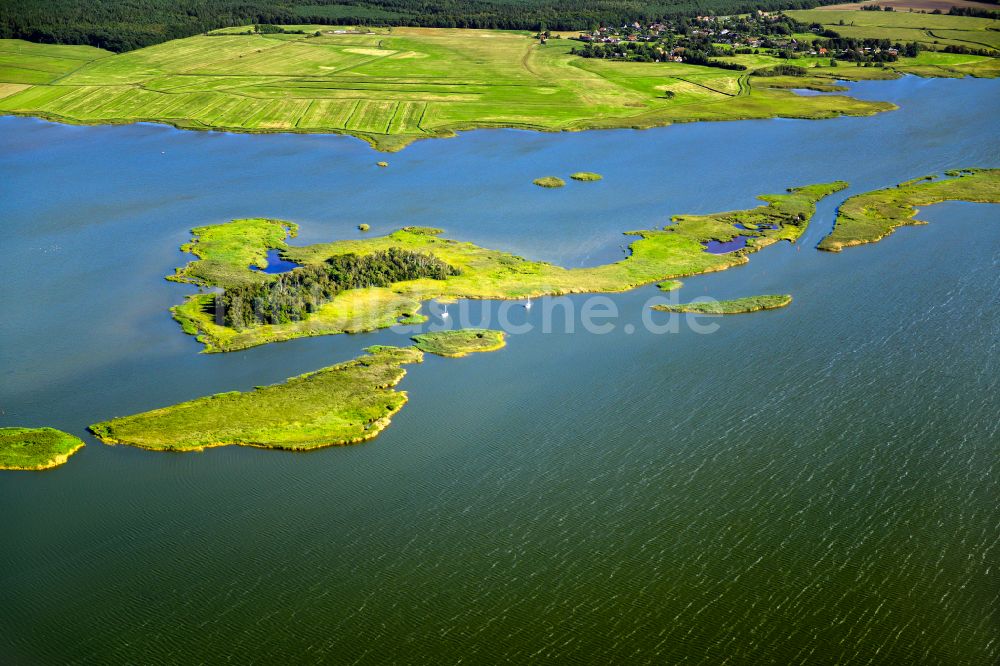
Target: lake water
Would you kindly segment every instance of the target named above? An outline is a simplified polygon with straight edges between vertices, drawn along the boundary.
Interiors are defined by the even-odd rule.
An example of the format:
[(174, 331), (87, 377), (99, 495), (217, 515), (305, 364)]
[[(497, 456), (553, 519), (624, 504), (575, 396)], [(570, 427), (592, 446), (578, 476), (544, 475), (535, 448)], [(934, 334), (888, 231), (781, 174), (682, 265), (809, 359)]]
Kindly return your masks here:
[(256, 266), (248, 266), (252, 270), (259, 270), (262, 272), (272, 274), (288, 272), (299, 266), (297, 263), (283, 259), (280, 255), (280, 250), (275, 249), (271, 249), (266, 252), (266, 265), (263, 269)]
[[(907, 79), (853, 85), (858, 96), (895, 101), (901, 110), (869, 118), (754, 121), (566, 134), (476, 130), (454, 139), (421, 142), (386, 159), (352, 138), (329, 136), (235, 135), (183, 132), (160, 126), (77, 127), (0, 117), (0, 204), (5, 260), (0, 293), (0, 424), (57, 427), (86, 438), (89, 445), (64, 466), (46, 473), (0, 473), (0, 661), (7, 663), (523, 663), (527, 662), (737, 664), (995, 664), (1000, 657), (997, 474), (1000, 410), (1000, 231), (996, 206), (950, 202), (921, 211), (929, 226), (904, 228), (881, 243), (832, 254), (814, 251), (844, 197), (948, 168), (1000, 165), (1000, 81)], [(611, 333), (514, 334), (505, 350), (459, 359), (428, 358), (401, 382), (411, 400), (379, 438), (367, 444), (300, 454), (230, 447), (185, 455), (103, 446), (84, 434), (87, 424), (219, 391), (244, 390), (354, 357), (365, 345), (406, 341), (393, 331), (297, 340), (229, 354), (204, 355), (167, 313), (192, 287), (162, 280), (188, 258), (177, 250), (194, 227), (252, 215), (284, 218), (302, 225), (296, 244), (359, 236), (362, 221), (377, 235), (408, 224), (443, 227), (450, 236), (574, 267), (616, 260), (629, 240), (620, 232), (663, 225), (673, 215), (753, 206), (755, 195), (843, 177), (852, 187), (825, 200), (800, 243), (769, 246), (740, 268), (685, 280), (679, 299), (793, 293), (788, 309), (720, 319), (715, 333), (651, 333), (639, 324), (655, 286), (610, 297), (621, 314)], [(605, 180), (550, 190), (531, 185), (533, 177), (599, 171)], [(546, 299), (518, 315), (538, 322)], [(475, 303), (477, 314), (497, 314), (498, 303)]]

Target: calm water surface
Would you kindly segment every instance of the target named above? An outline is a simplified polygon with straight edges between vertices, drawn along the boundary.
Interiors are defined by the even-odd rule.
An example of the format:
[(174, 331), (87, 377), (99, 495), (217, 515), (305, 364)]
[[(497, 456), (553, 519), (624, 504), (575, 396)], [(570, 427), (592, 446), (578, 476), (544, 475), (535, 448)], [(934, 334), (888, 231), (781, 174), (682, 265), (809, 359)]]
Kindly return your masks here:
[[(237, 448), (173, 455), (89, 443), (68, 465), (46, 473), (0, 473), (0, 663), (523, 663), (530, 662), (718, 664), (995, 664), (1000, 657), (997, 474), (1000, 410), (1000, 231), (996, 206), (947, 202), (920, 213), (931, 225), (904, 229), (884, 242), (834, 255), (814, 251), (845, 196), (948, 168), (1000, 165), (1000, 81), (906, 79), (855, 85), (859, 96), (896, 101), (901, 110), (871, 118), (723, 123), (558, 135), (485, 130), (413, 145), (377, 169), (378, 154), (350, 137), (185, 133), (159, 126), (69, 127), (28, 119), (0, 118), (0, 223), (5, 228), (0, 330), (0, 424), (57, 426), (83, 437), (89, 423), (219, 391), (252, 388), (355, 356), (367, 345), (405, 341), (393, 331), (300, 340), (224, 355), (203, 355), (167, 314), (191, 288), (161, 279), (188, 258), (177, 251), (193, 227), (245, 216), (278, 216), (301, 224), (299, 243), (356, 237), (362, 221), (377, 235), (405, 225), (439, 226), (455, 237), (572, 267), (621, 258), (628, 230), (663, 225), (671, 215), (753, 206), (755, 195), (843, 177), (852, 188), (825, 201), (801, 244), (769, 247), (741, 268), (686, 280), (680, 299), (791, 292), (796, 301), (787, 309), (719, 320), (717, 332), (653, 335), (638, 324), (655, 286), (611, 297), (622, 316), (610, 334), (517, 334), (501, 352), (455, 360), (430, 357), (401, 383), (411, 400), (383, 436), (365, 445), (300, 454)], [(605, 180), (543, 191), (532, 178), (597, 170)], [(519, 316), (538, 322), (544, 299)], [(476, 303), (476, 314), (495, 315), (498, 303)]]

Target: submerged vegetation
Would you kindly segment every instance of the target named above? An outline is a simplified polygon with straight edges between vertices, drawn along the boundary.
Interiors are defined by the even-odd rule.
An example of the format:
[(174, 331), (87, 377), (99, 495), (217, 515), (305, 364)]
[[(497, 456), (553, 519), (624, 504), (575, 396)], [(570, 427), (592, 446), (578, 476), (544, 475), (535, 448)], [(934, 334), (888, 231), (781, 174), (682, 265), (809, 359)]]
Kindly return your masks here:
[(537, 178), (532, 183), (538, 186), (545, 188), (557, 188), (565, 186), (565, 181), (559, 177), (551, 176), (547, 176), (545, 177)]
[(462, 357), (470, 353), (494, 351), (503, 348), (505, 344), (505, 337), (503, 332), (489, 329), (461, 329), (459, 330), (436, 331), (417, 335), (412, 338), (417, 348), (425, 352), (447, 357)]
[(251, 391), (222, 393), (131, 416), (111, 419), (91, 426), (90, 430), (104, 442), (158, 450), (187, 451), (219, 446), (236, 445), (292, 450), (309, 450), (328, 446), (354, 444), (374, 438), (389, 425), (391, 416), (401, 409), (407, 400), (407, 394), (394, 388), (405, 375), (404, 365), (423, 361), (423, 351), (455, 357), (474, 352), (490, 351), (503, 347), (503, 334), (498, 331), (473, 329), (435, 332), (413, 337), (416, 345), (412, 347), (378, 346), (367, 348), (368, 355)]
[(84, 446), (83, 441), (67, 433), (48, 427), (36, 428), (4, 427), (0, 429), (0, 470), (40, 470), (55, 467), (65, 463), (71, 455)]
[(930, 176), (916, 179), (888, 188), (856, 195), (848, 199), (840, 206), (833, 231), (818, 244), (818, 249), (837, 252), (845, 247), (875, 242), (887, 236), (900, 226), (924, 224), (919, 220), (913, 219), (917, 212), (916, 207), (951, 200), (991, 203), (1000, 203), (1000, 169), (965, 169), (946, 172), (947, 179)]
[(577, 172), (572, 174), (571, 174), (570, 178), (577, 181), (590, 182), (602, 180), (603, 176), (600, 174), (592, 172)]
[[(766, 204), (755, 208), (704, 215), (678, 215), (665, 228), (631, 232), (630, 255), (621, 261), (592, 267), (569, 269), (442, 237), (439, 229), (408, 227), (383, 236), (296, 247), (285, 246), (281, 256), (304, 267), (322, 267), (332, 258), (353, 255), (363, 257), (391, 249), (428, 255), (454, 270), (448, 274), (338, 291), (329, 300), (310, 308), (302, 319), (285, 321), (257, 316), (256, 323), (239, 331), (214, 318), (216, 294), (196, 294), (172, 311), (186, 332), (197, 335), (207, 352), (230, 351), (297, 337), (372, 330), (415, 320), (422, 302), (435, 298), (519, 299), (538, 296), (590, 292), (619, 292), (650, 283), (663, 283), (677, 277), (720, 270), (747, 262), (747, 255), (777, 241), (796, 241), (814, 214), (816, 201), (847, 186), (843, 181), (792, 188), (787, 193), (760, 196)], [(263, 252), (259, 247), (236, 252), (219, 238), (231, 232), (235, 242), (276, 242), (269, 234), (248, 233), (247, 227), (294, 228), (285, 221), (240, 220), (197, 230), (189, 247), (200, 257), (178, 273), (204, 287), (220, 287), (227, 290), (249, 284), (254, 289), (265, 281), (278, 282), (278, 275), (256, 274), (247, 280), (241, 273), (251, 273), (242, 258)], [(739, 236), (747, 238), (746, 247), (722, 255), (704, 251), (707, 241), (727, 241)], [(201, 247), (201, 232), (210, 228), (211, 248)], [(208, 261), (214, 270), (202, 271), (199, 262)]]
[(718, 315), (746, 313), (786, 307), (793, 301), (791, 295), (760, 295), (722, 301), (711, 301), (695, 302), (684, 304), (664, 304), (651, 306), (654, 310), (677, 313), (714, 314)]

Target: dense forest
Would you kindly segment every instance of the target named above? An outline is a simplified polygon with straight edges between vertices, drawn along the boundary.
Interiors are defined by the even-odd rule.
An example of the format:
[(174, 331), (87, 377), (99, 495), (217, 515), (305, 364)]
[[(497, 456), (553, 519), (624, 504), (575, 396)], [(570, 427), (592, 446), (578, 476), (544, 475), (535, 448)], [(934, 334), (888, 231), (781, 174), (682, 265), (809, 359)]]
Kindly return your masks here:
[(832, 3), (839, 0), (403, 0), (1, 0), (0, 5), (0, 37), (13, 37), (48, 43), (87, 44), (119, 52), (134, 49), (219, 28), (237, 25), (310, 23), (520, 29), (580, 30), (602, 25), (614, 25), (701, 14), (731, 14), (755, 9), (800, 8)]
[(334, 256), (321, 264), (300, 267), (262, 283), (226, 289), (216, 300), (216, 314), (225, 324), (238, 330), (264, 323), (284, 323), (299, 321), (344, 290), (362, 287), (385, 287), (397, 282), (421, 278), (442, 279), (459, 273), (455, 268), (428, 254), (391, 247), (387, 250), (361, 256), (350, 254)]

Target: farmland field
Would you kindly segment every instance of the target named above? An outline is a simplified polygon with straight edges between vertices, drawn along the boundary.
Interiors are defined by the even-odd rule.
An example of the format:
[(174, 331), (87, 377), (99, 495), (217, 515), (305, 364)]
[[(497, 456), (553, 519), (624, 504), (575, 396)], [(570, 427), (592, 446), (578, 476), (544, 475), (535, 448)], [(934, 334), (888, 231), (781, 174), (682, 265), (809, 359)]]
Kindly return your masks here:
[[(0, 40), (0, 114), (33, 115), (69, 123), (165, 122), (182, 128), (256, 132), (320, 132), (352, 134), (383, 150), (397, 150), (415, 140), (478, 127), (511, 127), (551, 131), (611, 127), (650, 127), (677, 122), (781, 117), (812, 118), (873, 114), (893, 108), (890, 104), (839, 96), (798, 96), (779, 80), (750, 79), (748, 73), (679, 63), (631, 63), (579, 58), (569, 52), (576, 42), (556, 38), (543, 45), (525, 33), (478, 30), (399, 28), (365, 32), (310, 26), (289, 26), (302, 33), (250, 34), (246, 28), (231, 28), (116, 55), (92, 47), (40, 45), (18, 40)], [(822, 21), (836, 23), (843, 13), (858, 25), (837, 31), (884, 31), (874, 20), (896, 20), (901, 41), (927, 23), (943, 43), (994, 43), (999, 33), (986, 30), (995, 20), (866, 12), (822, 12)], [(894, 68), (927, 76), (997, 75), (996, 59), (963, 55), (947, 62), (901, 61)], [(799, 59), (813, 75), (796, 86), (822, 89), (833, 78), (869, 78), (875, 71), (833, 70), (826, 59)], [(734, 58), (751, 70), (784, 62), (763, 54)], [(803, 12), (802, 20), (817, 20), (811, 12)]]
[(817, 22), (835, 31), (843, 37), (889, 39), (895, 42), (918, 42), (928, 48), (936, 50), (949, 45), (980, 49), (987, 48), (1000, 49), (1000, 20), (981, 18), (963, 17), (904, 11), (883, 12), (869, 11), (840, 11), (824, 9), (789, 11), (789, 15), (802, 22)]

